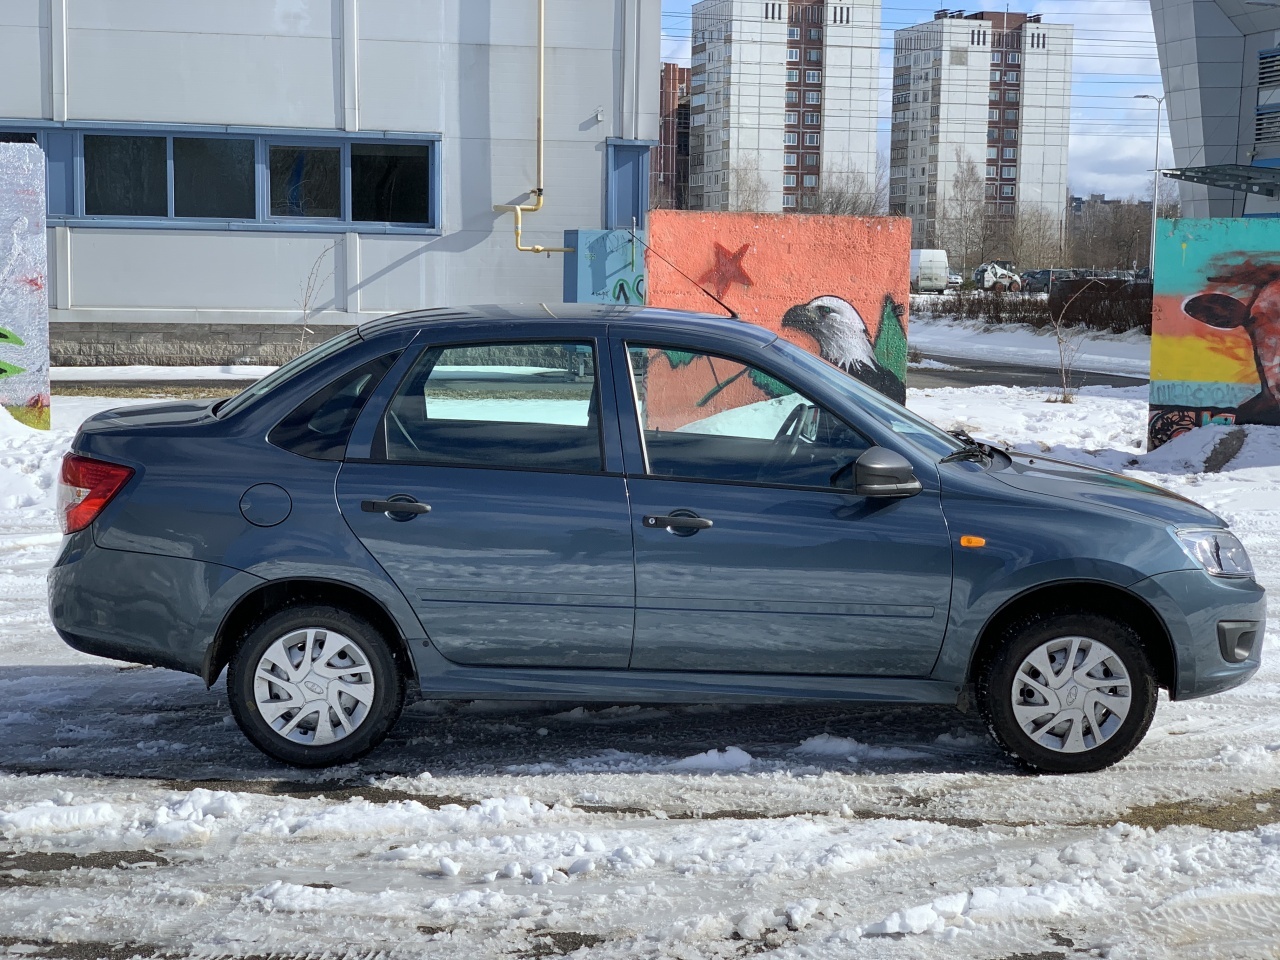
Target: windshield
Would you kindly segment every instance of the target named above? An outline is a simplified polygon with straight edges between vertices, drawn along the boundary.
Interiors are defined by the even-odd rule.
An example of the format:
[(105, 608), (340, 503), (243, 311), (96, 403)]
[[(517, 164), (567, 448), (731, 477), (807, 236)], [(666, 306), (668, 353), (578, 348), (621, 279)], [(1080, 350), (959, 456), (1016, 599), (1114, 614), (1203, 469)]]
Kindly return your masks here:
[(283, 365), (218, 407), (214, 413), (220, 418), (230, 415), (273, 390), (281, 384), (321, 362), (360, 338), (357, 329), (353, 328), (320, 344)]
[(821, 378), (842, 392), (850, 401), (927, 455), (939, 458), (966, 448), (966, 444), (903, 407), (889, 400), (878, 392), (850, 376), (834, 365), (780, 338), (771, 345), (812, 374)]

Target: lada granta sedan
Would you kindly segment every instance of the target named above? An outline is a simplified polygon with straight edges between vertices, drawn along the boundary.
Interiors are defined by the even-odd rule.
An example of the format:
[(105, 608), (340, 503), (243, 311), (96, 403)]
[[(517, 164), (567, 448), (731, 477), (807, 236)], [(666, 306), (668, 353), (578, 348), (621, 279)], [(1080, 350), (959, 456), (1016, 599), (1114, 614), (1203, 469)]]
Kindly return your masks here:
[(60, 492), (65, 538), (49, 579), (52, 620), (67, 644), (92, 654), (189, 671), (211, 685), (225, 670), (231, 711), (247, 737), (270, 757), (304, 767), (346, 763), (371, 751), (390, 731), (410, 690), (427, 698), (655, 702), (888, 702), (977, 707), (1000, 745), (1025, 766), (1045, 772), (1097, 771), (1130, 753), (1148, 730), (1161, 686), (1176, 700), (1203, 696), (1241, 684), (1258, 669), (1265, 603), (1243, 547), (1214, 513), (1160, 488), (1096, 469), (1001, 450), (942, 431), (770, 331), (734, 320), (642, 308), (539, 306), (425, 311), (378, 320), (329, 340), (230, 400), (169, 403), (104, 412), (84, 422), (63, 465)]

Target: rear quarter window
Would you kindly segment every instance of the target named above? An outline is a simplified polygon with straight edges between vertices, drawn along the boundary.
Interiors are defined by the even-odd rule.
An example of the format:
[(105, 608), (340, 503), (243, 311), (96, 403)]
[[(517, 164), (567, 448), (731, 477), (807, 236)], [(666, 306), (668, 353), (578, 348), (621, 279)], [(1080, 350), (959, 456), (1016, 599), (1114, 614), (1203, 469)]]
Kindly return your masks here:
[(366, 402), (401, 353), (395, 351), (369, 361), (342, 374), (302, 402), (270, 431), (268, 439), (272, 444), (304, 457), (322, 460), (342, 460), (351, 431)]

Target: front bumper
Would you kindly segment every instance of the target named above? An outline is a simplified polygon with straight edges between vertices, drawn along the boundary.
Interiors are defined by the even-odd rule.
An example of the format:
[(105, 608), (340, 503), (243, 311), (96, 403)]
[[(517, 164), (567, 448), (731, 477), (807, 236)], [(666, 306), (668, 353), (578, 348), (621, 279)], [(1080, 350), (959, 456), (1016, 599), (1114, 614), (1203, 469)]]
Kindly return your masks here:
[[(1164, 621), (1172, 640), (1176, 667), (1175, 681), (1170, 690), (1171, 699), (1182, 700), (1203, 697), (1240, 685), (1250, 678), (1260, 667), (1266, 616), (1265, 590), (1253, 580), (1218, 578), (1199, 570), (1181, 570), (1153, 576), (1129, 588), (1151, 605)], [(1256, 624), (1256, 638), (1244, 659), (1234, 663), (1234, 643), (1228, 644), (1223, 637), (1238, 638), (1245, 629), (1240, 624)]]
[(234, 568), (191, 559), (101, 548), (95, 544), (89, 529), (65, 538), (59, 555), (48, 575), (49, 611), (55, 629), (67, 644), (85, 653), (123, 661), (153, 665), (200, 674), (205, 653), (222, 620), (237, 599), (264, 581)]

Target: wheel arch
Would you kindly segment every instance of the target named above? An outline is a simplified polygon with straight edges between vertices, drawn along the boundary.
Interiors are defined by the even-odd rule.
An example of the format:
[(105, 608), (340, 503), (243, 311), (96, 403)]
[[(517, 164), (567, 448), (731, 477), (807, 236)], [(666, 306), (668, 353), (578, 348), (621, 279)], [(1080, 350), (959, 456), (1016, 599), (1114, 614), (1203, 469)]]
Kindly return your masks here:
[(1008, 600), (985, 622), (970, 658), (966, 682), (973, 684), (999, 650), (1001, 637), (1007, 629), (1019, 621), (1044, 610), (1075, 608), (1121, 619), (1136, 630), (1155, 671), (1157, 683), (1166, 689), (1174, 690), (1177, 678), (1177, 657), (1172, 638), (1163, 620), (1145, 600), (1115, 584), (1092, 581), (1063, 581), (1033, 587)]
[(368, 620), (387, 640), (398, 668), (411, 688), (417, 677), (407, 640), (382, 603), (368, 593), (348, 583), (318, 578), (294, 578), (267, 582), (246, 593), (225, 614), (206, 652), (200, 675), (210, 688), (232, 659), (240, 641), (254, 624), (266, 616), (290, 607), (312, 604), (339, 607)]

